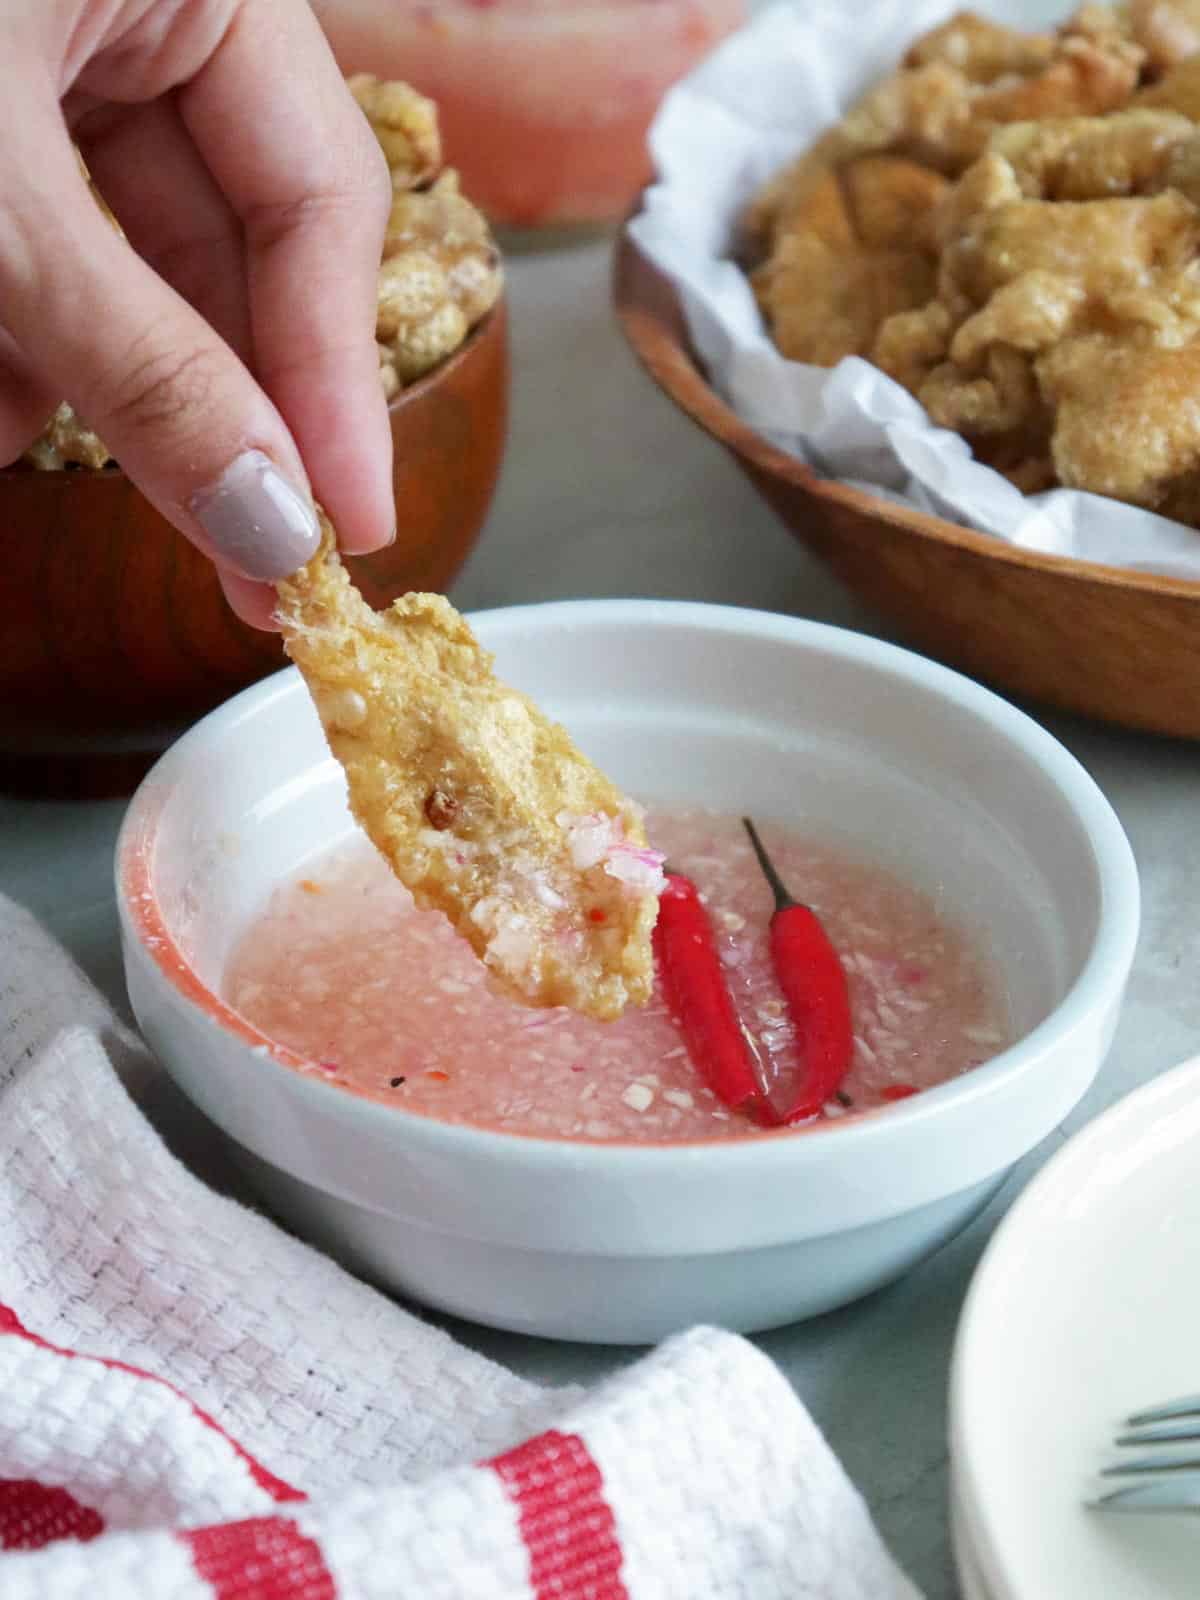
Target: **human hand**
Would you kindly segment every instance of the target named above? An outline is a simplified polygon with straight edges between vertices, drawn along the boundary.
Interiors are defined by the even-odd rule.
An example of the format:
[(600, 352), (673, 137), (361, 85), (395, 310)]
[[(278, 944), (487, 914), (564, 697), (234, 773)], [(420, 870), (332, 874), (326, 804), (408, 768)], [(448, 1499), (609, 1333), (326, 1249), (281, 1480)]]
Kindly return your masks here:
[[(374, 339), (377, 273), (390, 196), (387, 169), (375, 138), (350, 96), (306, 0), (0, 0), (0, 81), (7, 105), (0, 154), (0, 461), (11, 462), (32, 442), (56, 403), (68, 399), (153, 504), (216, 562), (227, 597), (244, 620), (268, 626), (275, 596), (267, 581), (301, 566), (320, 539), (310, 493), (324, 502), (348, 552), (375, 550), (394, 537), (390, 434)], [(94, 203), (70, 142), (73, 138), (127, 237), (124, 243)]]

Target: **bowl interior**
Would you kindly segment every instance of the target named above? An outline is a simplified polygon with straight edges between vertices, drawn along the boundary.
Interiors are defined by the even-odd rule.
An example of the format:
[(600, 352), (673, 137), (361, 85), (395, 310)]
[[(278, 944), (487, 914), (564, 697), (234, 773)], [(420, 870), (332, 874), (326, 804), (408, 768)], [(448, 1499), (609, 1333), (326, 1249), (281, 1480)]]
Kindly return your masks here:
[[(1104, 903), (1104, 831), (1120, 832), (1098, 793), (1070, 756), (1030, 720), (963, 678), (893, 647), (819, 625), (726, 608), (634, 602), (579, 602), (494, 612), (474, 619), (504, 678), (535, 696), (630, 793), (655, 802), (742, 812), (793, 824), (896, 871), (931, 895), (941, 911), (987, 949), (1008, 996), (1015, 1030), (1021, 1036), (1049, 1016), (1078, 978), (1097, 940)], [(217, 990), (232, 947), (273, 886), (352, 830), (340, 770), (328, 755), (311, 702), (291, 670), (247, 691), (196, 728), (167, 754), (135, 803), (123, 848), (125, 892), (130, 893), (129, 862), (138, 853), (149, 867), (148, 888), (171, 935), (203, 984)]]

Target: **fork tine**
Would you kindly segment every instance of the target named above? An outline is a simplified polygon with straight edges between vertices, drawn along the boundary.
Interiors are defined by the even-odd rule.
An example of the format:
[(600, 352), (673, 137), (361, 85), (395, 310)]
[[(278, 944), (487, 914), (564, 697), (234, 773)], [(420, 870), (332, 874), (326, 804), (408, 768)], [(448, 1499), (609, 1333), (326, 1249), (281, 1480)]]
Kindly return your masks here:
[(1126, 1420), (1125, 1426), (1134, 1428), (1153, 1423), (1191, 1415), (1200, 1416), (1200, 1394), (1180, 1398), (1150, 1409), (1143, 1410), (1129, 1416)]
[(1200, 1415), (1193, 1419), (1182, 1417), (1148, 1426), (1135, 1428), (1117, 1437), (1116, 1444), (1122, 1446), (1152, 1445), (1173, 1442), (1200, 1441)]
[(1104, 1467), (1101, 1471), (1100, 1476), (1111, 1477), (1159, 1472), (1200, 1471), (1200, 1455), (1164, 1452), (1130, 1459)]
[(1104, 1511), (1129, 1512), (1149, 1512), (1200, 1511), (1200, 1472), (1188, 1472), (1123, 1487), (1100, 1496), (1087, 1503), (1091, 1508)]

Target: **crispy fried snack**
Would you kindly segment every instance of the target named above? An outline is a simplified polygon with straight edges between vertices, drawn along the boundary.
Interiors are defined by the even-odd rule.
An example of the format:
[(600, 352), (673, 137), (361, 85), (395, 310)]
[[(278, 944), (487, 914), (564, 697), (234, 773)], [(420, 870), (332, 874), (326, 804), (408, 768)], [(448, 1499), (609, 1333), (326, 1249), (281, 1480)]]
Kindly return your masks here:
[(25, 459), (38, 470), (55, 471), (70, 465), (98, 470), (108, 465), (112, 459), (105, 444), (68, 405), (64, 403), (59, 405), (39, 437), (26, 453)]
[(1130, 0), (1128, 8), (1130, 28), (1133, 38), (1146, 51), (1149, 68), (1156, 73), (1166, 71), (1200, 51), (1200, 0)]
[(948, 308), (936, 299), (923, 307), (891, 316), (880, 327), (869, 354), (873, 363), (916, 395), (938, 367), (948, 358), (950, 343), (956, 324)]
[(1085, 200), (1151, 193), (1173, 184), (1171, 174), (1172, 161), (1179, 148), (1195, 142), (1197, 129), (1191, 119), (1177, 112), (1141, 106), (1100, 118), (1064, 118), (1014, 124), (995, 131), (989, 145), (990, 152), (1008, 162), (1023, 197), (1050, 200)]
[(1136, 90), (1145, 54), (1114, 13), (1101, 6), (1085, 6), (1055, 34), (1023, 34), (964, 12), (916, 42), (899, 70), (873, 88), (802, 157), (771, 180), (748, 206), (742, 223), (749, 250), (761, 254), (827, 174), (864, 155), (891, 153), (955, 178), (984, 151), (995, 128), (1009, 123), (1049, 117), (1100, 116), (1124, 106)]
[(501, 258), (484, 217), (460, 191), (457, 173), (447, 169), (428, 190), (395, 194), (386, 233), (379, 279), (377, 339), (392, 352), (392, 361), (401, 382), (410, 382), (435, 366), (462, 343), (468, 330), (484, 317), (499, 297), (503, 281)]
[(1120, 338), (1098, 331), (1077, 336), (1044, 353), (1038, 361), (1039, 380), (1056, 417), (1052, 452), (1058, 477), (1064, 485), (1085, 489), (1194, 521), (1197, 513), (1196, 478), (1200, 468), (1200, 337), (1200, 324), (1194, 324), (1192, 339), (1180, 347), (1160, 345), (1142, 329), (1132, 328)]
[(606, 1020), (649, 998), (653, 979), (651, 937), (662, 879), (660, 855), (648, 850), (639, 812), (526, 697), (500, 684), (463, 618), (439, 595), (409, 594), (380, 615), (355, 590), (336, 553), (333, 531), (325, 521), (322, 549), (303, 570), (277, 585), (285, 644), (310, 688), (332, 750), (344, 768), (353, 813), (420, 905), (443, 911), (509, 993), (534, 1006), (565, 1005)]
[[(1200, 86), (1200, 0), (1130, 0), (1120, 7), (1086, 4), (1055, 33), (1025, 34), (963, 11), (913, 44), (899, 70), (874, 88), (808, 152), (755, 197), (743, 223), (761, 262), (752, 276), (763, 314), (782, 353), (827, 365), (851, 350), (864, 354), (921, 400), (932, 421), (963, 434), (977, 456), (1029, 493), (1060, 483), (1124, 499), (1200, 525)], [(855, 209), (855, 177), (872, 163), (888, 163), (905, 178), (874, 234)], [(928, 184), (935, 173), (956, 179), (939, 198)], [(936, 263), (935, 287), (922, 303), (914, 297)]]
[(1181, 113), (1195, 121), (1200, 121), (1200, 54), (1190, 56), (1177, 65), (1156, 83), (1139, 91), (1135, 103), (1139, 106)]
[[(1067, 206), (1048, 201), (1015, 201), (972, 217), (944, 251), (939, 272), (939, 297), (954, 310), (963, 307), (972, 313), (955, 334), (955, 345), (966, 351), (1000, 338), (1034, 312), (1035, 330), (1021, 337), (1022, 347), (1037, 348), (1047, 337), (1058, 338), (1074, 324), (1064, 319), (1064, 301), (1085, 305), (1090, 312), (1113, 311), (1127, 297), (1142, 292), (1157, 296), (1164, 276), (1185, 266), (1196, 249), (1200, 219), (1193, 204), (1170, 189), (1159, 195), (1086, 201)], [(988, 306), (994, 295), (1000, 300), (1000, 308)], [(1051, 294), (1050, 285), (1065, 286)]]
[(376, 334), (382, 386), (388, 399), (450, 356), (499, 299), (503, 281), (500, 255), (483, 216), (460, 191), (457, 172), (441, 169), (441, 147), (436, 106), (407, 85), (361, 75), (348, 80), (380, 143), (392, 174), (393, 198), (379, 272)]
[(789, 358), (829, 367), (845, 356), (869, 351), (880, 323), (891, 314), (921, 305), (934, 293), (935, 251), (928, 220), (949, 185), (938, 175), (898, 157), (865, 157), (833, 175), (828, 173), (776, 231), (771, 255), (751, 276), (757, 299), (779, 349)]
[(397, 192), (409, 190), (431, 181), (442, 168), (442, 149), (436, 104), (401, 81), (382, 80), (369, 74), (356, 74), (347, 79), (348, 87), (369, 121), (389, 166), (393, 187)]
[(1200, 412), (1186, 398), (1196, 372), (1195, 340), (1200, 332), (1200, 210), (1171, 180), (1200, 154), (1200, 132), (1184, 117), (1139, 108), (1104, 119), (1068, 119), (999, 129), (988, 153), (966, 173), (938, 215), (942, 248), (937, 295), (927, 306), (883, 324), (871, 357), (920, 399), (934, 423), (961, 431), (979, 455), (1027, 491), (1055, 481), (1149, 506), (1163, 505), (1200, 462)]
[(1022, 32), (991, 21), (968, 11), (963, 11), (917, 40), (904, 57), (904, 67), (921, 67), (938, 61), (954, 68), (973, 84), (988, 84), (1012, 74), (1026, 79), (1042, 72), (1055, 54), (1055, 41), (1051, 34)]
[(944, 152), (956, 145), (970, 116), (966, 106), (967, 80), (957, 70), (938, 62), (894, 75), (874, 88), (797, 161), (782, 170), (751, 200), (741, 220), (748, 252), (764, 253), (773, 239), (790, 230), (807, 210), (813, 192), (834, 173), (862, 157), (893, 153), (934, 169), (953, 172), (953, 162), (927, 159), (927, 152)]

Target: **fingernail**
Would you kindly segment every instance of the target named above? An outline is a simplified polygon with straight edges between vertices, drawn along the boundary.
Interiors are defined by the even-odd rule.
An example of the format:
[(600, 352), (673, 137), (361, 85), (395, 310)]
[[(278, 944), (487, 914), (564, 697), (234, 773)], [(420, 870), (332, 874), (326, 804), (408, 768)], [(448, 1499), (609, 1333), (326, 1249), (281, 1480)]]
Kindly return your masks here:
[(267, 580), (290, 575), (311, 558), (320, 544), (320, 529), (314, 508), (262, 451), (250, 450), (236, 458), (214, 485), (195, 494), (188, 507), (203, 529), (217, 557), (250, 579)]

